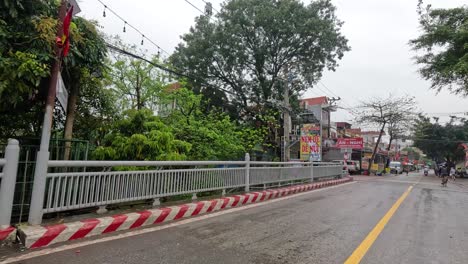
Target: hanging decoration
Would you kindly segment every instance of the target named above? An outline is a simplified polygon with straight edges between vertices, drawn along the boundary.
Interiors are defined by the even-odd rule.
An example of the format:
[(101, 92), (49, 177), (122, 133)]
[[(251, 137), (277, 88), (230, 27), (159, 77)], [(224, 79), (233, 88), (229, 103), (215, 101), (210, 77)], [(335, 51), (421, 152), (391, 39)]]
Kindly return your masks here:
[(106, 12), (108, 11), (112, 14), (114, 15), (124, 23), (122, 30), (123, 34), (127, 32), (127, 26), (134, 30), (142, 36), (142, 38), (140, 43), (143, 47), (145, 41), (145, 37), (147, 41), (148, 41), (157, 48), (157, 56), (160, 57), (162, 53), (164, 53), (168, 55), (170, 55), (167, 51), (163, 49), (153, 41), (147, 37), (137, 28), (129, 23), (121, 16), (108, 6), (101, 0), (96, 0), (103, 5), (103, 17), (106, 17)]

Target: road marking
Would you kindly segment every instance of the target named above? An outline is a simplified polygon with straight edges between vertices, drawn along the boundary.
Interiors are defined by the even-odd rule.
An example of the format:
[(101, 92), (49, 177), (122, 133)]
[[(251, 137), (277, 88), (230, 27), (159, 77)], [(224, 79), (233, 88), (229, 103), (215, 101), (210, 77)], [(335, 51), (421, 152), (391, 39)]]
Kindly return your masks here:
[(29, 259), (68, 250), (91, 245), (134, 236), (153, 232), (173, 227), (191, 223), (211, 218), (230, 213), (248, 209), (260, 206), (282, 201), (313, 193), (332, 189), (356, 183), (355, 180), (351, 182), (345, 183), (334, 186), (308, 191), (266, 201), (259, 203), (251, 204), (240, 207), (225, 210), (218, 212), (187, 219), (164, 225), (141, 229), (137, 229), (133, 231), (122, 233), (123, 234), (112, 235), (101, 238), (79, 242), (68, 245), (64, 245), (53, 248), (47, 248), (35, 251), (19, 256), (8, 258), (0, 262), (0, 264), (6, 264)]
[(382, 218), (362, 242), (350, 256), (345, 262), (345, 264), (356, 264), (360, 262), (375, 241), (384, 228), (388, 222), (390, 220), (401, 204), (406, 198), (413, 188), (413, 185), (408, 187), (408, 188), (399, 198), (392, 206), (386, 214)]

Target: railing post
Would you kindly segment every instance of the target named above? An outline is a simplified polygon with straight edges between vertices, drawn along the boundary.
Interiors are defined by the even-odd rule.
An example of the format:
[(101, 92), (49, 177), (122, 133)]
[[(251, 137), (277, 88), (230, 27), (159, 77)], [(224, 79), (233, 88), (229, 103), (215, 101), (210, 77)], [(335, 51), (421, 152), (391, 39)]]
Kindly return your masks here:
[(245, 192), (249, 192), (250, 190), (250, 157), (249, 153), (246, 153), (245, 156)]
[(43, 205), (45, 192), (46, 182), (46, 178), (48, 167), (49, 156), (50, 154), (48, 150), (39, 150), (37, 155), (33, 186), (28, 222), (31, 225), (37, 225), (41, 224), (42, 220), (43, 212)]
[(314, 162), (312, 161), (310, 161), (310, 182), (313, 182), (314, 180)]
[(19, 142), (15, 139), (9, 139), (8, 142), (5, 153), (5, 157), (6, 163), (3, 168), (3, 175), (1, 184), (0, 189), (0, 229), (10, 226), (10, 222), (11, 218), (13, 203), (16, 181), (20, 150), (19, 146)]

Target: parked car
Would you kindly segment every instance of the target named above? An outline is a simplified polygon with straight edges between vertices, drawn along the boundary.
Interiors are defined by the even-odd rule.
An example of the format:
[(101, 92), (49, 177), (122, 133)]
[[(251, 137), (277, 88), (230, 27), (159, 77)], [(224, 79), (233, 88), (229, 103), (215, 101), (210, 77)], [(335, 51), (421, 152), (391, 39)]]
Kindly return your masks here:
[[(346, 162), (346, 166), (348, 170), (348, 171), (350, 174), (357, 173), (360, 169), (357, 161), (349, 160)], [(332, 162), (340, 162), (343, 166), (344, 167), (345, 165), (344, 160), (335, 160)]]
[(403, 167), (401, 162), (393, 161), (392, 162), (391, 161), (389, 165), (390, 171), (390, 173), (401, 174), (403, 173)]

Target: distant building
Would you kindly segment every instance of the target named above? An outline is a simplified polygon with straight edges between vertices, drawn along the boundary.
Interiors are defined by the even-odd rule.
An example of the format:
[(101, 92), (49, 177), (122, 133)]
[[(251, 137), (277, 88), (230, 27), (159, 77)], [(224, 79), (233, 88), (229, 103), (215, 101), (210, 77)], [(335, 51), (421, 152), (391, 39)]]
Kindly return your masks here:
[[(156, 115), (161, 116), (166, 116), (170, 114), (171, 112), (177, 108), (177, 103), (175, 99), (173, 100), (159, 103), (156, 110)], [(179, 82), (175, 82), (175, 83), (170, 84), (165, 87), (164, 90), (165, 93), (170, 93), (178, 90), (182, 88), (182, 86)]]
[(350, 138), (361, 137), (361, 129), (359, 128), (352, 128), (352, 124), (345, 122), (336, 122), (337, 134), (337, 138)]
[(335, 106), (330, 105), (327, 96), (320, 96), (322, 97), (317, 97), (302, 99), (300, 101), (300, 105), (307, 111), (311, 112), (320, 123), (322, 126), (322, 132), (323, 138), (332, 138), (332, 132), (338, 129), (334, 128), (331, 122), (331, 112), (335, 112), (336, 110)]
[(347, 129), (351, 129), (352, 125), (352, 124), (345, 122), (336, 122), (337, 132), (337, 138), (347, 138), (351, 136), (345, 134)]

